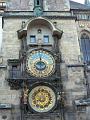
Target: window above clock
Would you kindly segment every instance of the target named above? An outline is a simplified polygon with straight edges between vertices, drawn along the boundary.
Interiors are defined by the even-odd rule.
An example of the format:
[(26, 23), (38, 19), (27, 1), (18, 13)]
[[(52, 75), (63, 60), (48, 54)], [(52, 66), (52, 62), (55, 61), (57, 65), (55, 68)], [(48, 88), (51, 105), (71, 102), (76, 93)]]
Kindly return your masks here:
[(36, 36), (35, 35), (31, 35), (30, 38), (30, 43), (36, 43)]
[(44, 35), (43, 38), (43, 42), (44, 44), (48, 44), (49, 42), (49, 35)]

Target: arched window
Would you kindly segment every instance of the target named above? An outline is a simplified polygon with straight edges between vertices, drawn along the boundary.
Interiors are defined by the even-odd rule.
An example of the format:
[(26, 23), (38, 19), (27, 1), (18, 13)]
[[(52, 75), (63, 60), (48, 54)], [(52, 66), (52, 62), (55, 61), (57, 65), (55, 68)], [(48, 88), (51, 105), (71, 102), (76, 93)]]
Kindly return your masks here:
[(43, 7), (43, 0), (34, 0), (34, 7), (37, 6)]
[(90, 62), (90, 38), (88, 34), (87, 33), (83, 33), (81, 36), (81, 48), (83, 55), (83, 59), (85, 63), (88, 62)]

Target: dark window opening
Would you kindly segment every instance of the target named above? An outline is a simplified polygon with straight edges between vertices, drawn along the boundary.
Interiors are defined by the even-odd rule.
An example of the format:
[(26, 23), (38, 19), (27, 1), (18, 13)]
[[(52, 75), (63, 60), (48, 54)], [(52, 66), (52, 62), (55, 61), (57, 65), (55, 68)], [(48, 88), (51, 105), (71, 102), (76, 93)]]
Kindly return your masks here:
[(9, 70), (9, 78), (13, 78), (12, 79), (16, 78), (20, 78), (21, 76), (21, 71), (20, 67), (21, 69), (20, 62), (18, 59), (11, 59), (13, 60), (8, 60)]
[(35, 35), (31, 35), (30, 38), (30, 43), (36, 43), (36, 36)]
[(81, 39), (89, 39), (89, 36), (85, 33), (84, 32), (81, 36)]
[(43, 0), (34, 0), (34, 7), (39, 7), (43, 8)]
[(43, 41), (45, 44), (49, 43), (49, 36), (47, 35), (45, 35), (43, 39)]
[(17, 65), (12, 65), (12, 70), (17, 70), (18, 66), (17, 68)]
[(83, 54), (83, 59), (85, 63), (90, 62), (90, 40), (89, 36), (85, 33), (83, 35), (82, 33), (81, 40), (81, 50)]
[(18, 70), (18, 66), (16, 65), (12, 65), (12, 77), (15, 78), (17, 77)]
[(40, 1), (38, 0), (37, 1), (37, 5), (40, 5)]
[(87, 16), (88, 19), (90, 19), (90, 16)]

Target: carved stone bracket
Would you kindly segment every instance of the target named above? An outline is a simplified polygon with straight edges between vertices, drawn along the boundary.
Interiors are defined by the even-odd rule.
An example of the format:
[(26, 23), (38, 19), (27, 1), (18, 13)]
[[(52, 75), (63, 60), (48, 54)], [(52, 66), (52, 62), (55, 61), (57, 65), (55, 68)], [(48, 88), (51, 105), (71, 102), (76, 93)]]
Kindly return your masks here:
[(11, 89), (16, 89), (17, 90), (21, 88), (22, 86), (21, 87), (22, 84), (22, 80), (16, 80), (18, 79), (14, 80), (16, 79), (11, 80), (13, 79), (9, 79), (7, 80), (9, 85)]

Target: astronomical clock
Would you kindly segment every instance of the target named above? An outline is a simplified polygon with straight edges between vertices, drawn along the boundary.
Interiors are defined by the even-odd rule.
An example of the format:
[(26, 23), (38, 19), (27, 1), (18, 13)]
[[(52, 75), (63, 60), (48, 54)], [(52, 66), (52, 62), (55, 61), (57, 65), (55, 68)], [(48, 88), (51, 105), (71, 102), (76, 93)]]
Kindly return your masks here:
[[(52, 51), (47, 48), (41, 47), (40, 46), (36, 48), (33, 47), (33, 49), (28, 49), (26, 53), (25, 60), (25, 71), (28, 77), (27, 76), (27, 81), (26, 86), (27, 86), (24, 91), (24, 106), (26, 106), (25, 110), (28, 111), (30, 111), (32, 113), (40, 113), (38, 114), (45, 113), (50, 113), (56, 110), (60, 105), (57, 104), (61, 102), (60, 101), (58, 102), (61, 98), (61, 93), (60, 89), (61, 85), (60, 76), (60, 63), (59, 65), (60, 60), (60, 56), (59, 56), (57, 47), (55, 48), (56, 52), (50, 52)], [(58, 46), (57, 44), (56, 46)]]
[(33, 13), (31, 11), (30, 15), (30, 19), (25, 19), (25, 21), (20, 21), (23, 23), (22, 24), (21, 28), (17, 31), (18, 35), (18, 39), (20, 39), (21, 48), (19, 52), (19, 55), (17, 59), (9, 59), (8, 62), (8, 66), (10, 77), (8, 80), (11, 88), (16, 90), (20, 89), (21, 93), (20, 105), (21, 113), (22, 120), (30, 120), (30, 117), (35, 115), (32, 114), (36, 114), (35, 119), (37, 120), (38, 115), (42, 116), (42, 112), (45, 117), (45, 119), (47, 115), (52, 116), (51, 113), (55, 113), (54, 116), (57, 112), (57, 116), (59, 116), (60, 111), (62, 106), (61, 107), (62, 93), (62, 86), (60, 68), (61, 57), (60, 50), (60, 40), (63, 32), (60, 30), (56, 28), (56, 22), (48, 16), (48, 20), (44, 14), (44, 17), (40, 16), (44, 13), (43, 7), (44, 8), (43, 4), (43, 0), (34, 0), (34, 4)]
[[(26, 70), (29, 75), (37, 79), (37, 82), (33, 84), (32, 85), (30, 89), (29, 90), (28, 95), (28, 99), (27, 97), (28, 101), (29, 107), (32, 111), (42, 113), (50, 112), (51, 111), (55, 108), (57, 100), (57, 96), (55, 88), (51, 85), (49, 81), (47, 82), (42, 79), (50, 77), (54, 74), (55, 70), (55, 60), (53, 54), (52, 55), (49, 51), (42, 49), (36, 49), (34, 50), (33, 50), (27, 53), (26, 62)], [(42, 82), (40, 81), (39, 83), (39, 78), (40, 80), (41, 78)]]
[(20, 61), (22, 76), (22, 81), (17, 82), (21, 85), (22, 89), (21, 108), (21, 110), (25, 112), (26, 114), (23, 113), (22, 117), (23, 116), (30, 114), (37, 114), (42, 115), (42, 113), (49, 115), (49, 113), (53, 113), (53, 112), (58, 115), (59, 115), (57, 111), (60, 113), (61, 105), (61, 98), (62, 90), (61, 92), (62, 86), (60, 72), (60, 57), (61, 59), (59, 48), (59, 39), (61, 38), (62, 32), (62, 31), (57, 29), (50, 21), (42, 17), (38, 17), (31, 20), (30, 23), (27, 23), (26, 27), (21, 30), (20, 30), (18, 34), (20, 39), (22, 39), (22, 44), (20, 52)]

